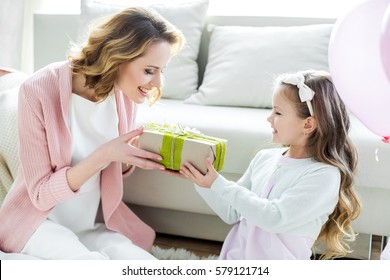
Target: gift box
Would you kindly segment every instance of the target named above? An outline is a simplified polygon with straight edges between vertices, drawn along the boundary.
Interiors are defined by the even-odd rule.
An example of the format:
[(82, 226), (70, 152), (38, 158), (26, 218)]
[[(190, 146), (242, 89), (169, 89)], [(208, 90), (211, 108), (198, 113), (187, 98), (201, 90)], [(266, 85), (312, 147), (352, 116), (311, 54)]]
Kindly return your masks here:
[(145, 126), (144, 131), (139, 137), (139, 147), (142, 149), (159, 154), (163, 157), (163, 160), (159, 162), (168, 169), (176, 171), (180, 170), (180, 166), (188, 161), (202, 173), (205, 174), (207, 170), (205, 162), (206, 158), (211, 158), (214, 167), (217, 171), (221, 171), (223, 167), (226, 151), (227, 140), (222, 139), (205, 135), (201, 133), (197, 130), (186, 127), (184, 128), (179, 125), (161, 125), (152, 124)]

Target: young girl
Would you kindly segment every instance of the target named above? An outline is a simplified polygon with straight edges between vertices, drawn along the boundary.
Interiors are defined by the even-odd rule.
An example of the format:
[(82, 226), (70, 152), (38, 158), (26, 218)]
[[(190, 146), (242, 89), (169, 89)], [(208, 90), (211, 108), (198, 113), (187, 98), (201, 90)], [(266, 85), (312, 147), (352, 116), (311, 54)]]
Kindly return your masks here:
[(350, 223), (360, 213), (360, 204), (353, 186), (353, 177), (356, 165), (356, 151), (348, 136), (350, 124), (347, 111), (327, 73), (316, 71), (308, 71), (283, 75), (277, 79), (273, 100), (273, 110), (268, 119), (271, 125), (274, 142), (282, 144), (288, 148), (279, 148), (259, 151), (240, 180), (235, 183), (227, 180), (216, 172), (211, 163), (207, 161), (208, 173), (204, 176), (189, 163), (184, 164), (180, 172), (195, 183), (198, 192), (210, 206), (226, 223), (234, 224), (225, 241), (219, 259), (310, 259), (312, 255), (312, 248), (316, 240), (323, 241), (328, 247), (322, 258), (327, 259), (347, 255), (349, 247), (347, 241), (352, 241), (356, 237)]
[(163, 70), (172, 56), (180, 50), (183, 42), (182, 34), (158, 14), (150, 10), (142, 8), (129, 8), (113, 16), (92, 31), (85, 46), (70, 56), (68, 61), (52, 64), (39, 71), (26, 81), (20, 88), (18, 118), (20, 167), (18, 175), (0, 210), (0, 249), (5, 252), (21, 253), (44, 259), (154, 259), (148, 252), (154, 242), (155, 232), (140, 220), (122, 201), (123, 187), (122, 175), (128, 176), (136, 166), (146, 169), (163, 169), (162, 165), (154, 161), (161, 159), (160, 155), (147, 152), (137, 148), (135, 139), (143, 130), (134, 128), (136, 105), (144, 102), (155, 88), (159, 96)]

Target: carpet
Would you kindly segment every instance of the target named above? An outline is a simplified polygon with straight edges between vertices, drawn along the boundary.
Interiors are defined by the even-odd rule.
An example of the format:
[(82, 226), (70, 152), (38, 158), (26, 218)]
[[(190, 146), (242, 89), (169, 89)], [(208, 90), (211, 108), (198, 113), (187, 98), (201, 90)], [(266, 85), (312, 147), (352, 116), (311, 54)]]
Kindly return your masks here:
[(164, 249), (157, 246), (153, 246), (151, 250), (151, 254), (160, 260), (217, 260), (218, 256), (214, 255), (210, 255), (206, 257), (201, 257), (195, 254), (195, 253), (183, 248), (174, 248)]

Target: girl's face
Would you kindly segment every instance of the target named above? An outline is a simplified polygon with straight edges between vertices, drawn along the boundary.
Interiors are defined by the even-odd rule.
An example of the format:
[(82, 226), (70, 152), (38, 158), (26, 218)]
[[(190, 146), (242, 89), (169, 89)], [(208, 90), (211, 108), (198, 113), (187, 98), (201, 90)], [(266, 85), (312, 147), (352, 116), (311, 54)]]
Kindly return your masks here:
[(122, 64), (119, 68), (119, 76), (116, 85), (129, 99), (138, 104), (143, 103), (148, 96), (149, 92), (155, 87), (161, 87), (162, 83), (162, 72), (168, 63), (171, 56), (171, 45), (167, 42), (163, 41), (151, 45), (144, 55), (128, 63)]
[(298, 117), (296, 109), (292, 102), (283, 95), (280, 89), (273, 95), (273, 110), (271, 114), (267, 119), (270, 123), (273, 130), (273, 143), (280, 143), (284, 145), (288, 145), (292, 148), (295, 147), (299, 147), (304, 148), (306, 144), (306, 136), (304, 135), (304, 131), (306, 120)]

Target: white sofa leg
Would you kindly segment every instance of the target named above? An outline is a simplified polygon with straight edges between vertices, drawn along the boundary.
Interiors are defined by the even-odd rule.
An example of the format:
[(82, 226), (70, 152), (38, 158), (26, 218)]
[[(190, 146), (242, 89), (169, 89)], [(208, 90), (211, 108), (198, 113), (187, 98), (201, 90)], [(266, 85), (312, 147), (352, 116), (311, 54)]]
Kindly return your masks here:
[[(388, 237), (386, 236), (381, 236), (380, 253), (379, 251), (380, 255), (383, 251), (388, 241)], [(368, 256), (368, 260), (371, 260), (372, 256), (372, 246), (373, 240), (373, 236), (371, 233), (369, 240), (369, 245)]]
[(382, 253), (388, 241), (388, 237), (386, 236), (382, 236), (381, 239), (381, 243), (380, 252)]
[(370, 234), (369, 239), (369, 243), (368, 256), (368, 260), (371, 260), (372, 248), (373, 236), (374, 235)]

